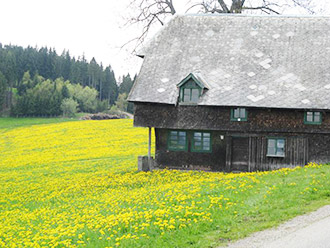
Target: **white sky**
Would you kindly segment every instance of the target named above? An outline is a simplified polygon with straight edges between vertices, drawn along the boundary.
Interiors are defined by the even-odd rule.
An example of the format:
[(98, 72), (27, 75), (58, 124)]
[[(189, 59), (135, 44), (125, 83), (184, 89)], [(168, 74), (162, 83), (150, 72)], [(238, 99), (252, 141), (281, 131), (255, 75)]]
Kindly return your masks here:
[[(5, 45), (9, 43), (25, 47), (29, 45), (41, 47), (44, 46), (55, 48), (58, 54), (62, 53), (63, 49), (69, 50), (71, 55), (77, 57), (85, 53), (86, 60), (90, 60), (93, 56), (99, 62), (103, 62), (103, 66), (111, 65), (118, 77), (129, 72), (132, 74), (137, 73), (141, 64), (142, 60), (130, 54), (131, 47), (121, 48), (123, 44), (135, 37), (139, 34), (139, 29), (135, 27), (126, 27), (124, 17), (127, 13), (127, 6), (131, 0), (23, 0), (0, 0), (0, 42)], [(177, 11), (183, 13), (185, 4), (188, 0), (176, 0)], [(320, 4), (323, 2), (329, 4), (327, 0), (319, 0)]]

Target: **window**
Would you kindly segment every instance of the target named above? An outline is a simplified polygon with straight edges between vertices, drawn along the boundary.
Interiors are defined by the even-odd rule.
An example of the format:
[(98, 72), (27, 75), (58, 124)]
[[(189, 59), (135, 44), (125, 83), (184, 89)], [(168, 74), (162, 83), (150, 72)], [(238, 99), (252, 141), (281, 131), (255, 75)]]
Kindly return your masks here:
[(169, 150), (180, 151), (186, 151), (187, 149), (187, 133), (184, 131), (176, 131), (170, 130), (168, 136), (168, 148)]
[(280, 157), (284, 157), (285, 155), (285, 139), (281, 138), (268, 138), (267, 151), (267, 156)]
[(321, 112), (319, 112), (307, 111), (306, 113), (305, 111), (304, 123), (307, 124), (321, 124), (322, 122), (322, 117)]
[(234, 121), (247, 121), (247, 112), (245, 108), (233, 108), (231, 111), (231, 120)]
[(193, 104), (197, 104), (198, 101), (202, 93), (203, 88), (204, 88), (203, 84), (200, 83), (194, 75), (190, 74), (185, 78), (185, 79), (178, 84), (178, 86), (180, 89), (180, 95), (179, 99), (181, 103)]
[(169, 130), (168, 133), (168, 141), (167, 139), (168, 150), (173, 151), (188, 151), (188, 137), (190, 142), (191, 146), (190, 150), (193, 152), (211, 152), (212, 150), (211, 139), (211, 133), (209, 132), (198, 131), (190, 132), (179, 130)]
[(183, 93), (182, 98), (182, 102), (189, 103), (197, 103), (198, 100), (200, 95), (200, 89), (196, 88), (184, 87), (182, 89)]
[(192, 143), (192, 151), (195, 152), (211, 152), (211, 134), (208, 132), (193, 132)]

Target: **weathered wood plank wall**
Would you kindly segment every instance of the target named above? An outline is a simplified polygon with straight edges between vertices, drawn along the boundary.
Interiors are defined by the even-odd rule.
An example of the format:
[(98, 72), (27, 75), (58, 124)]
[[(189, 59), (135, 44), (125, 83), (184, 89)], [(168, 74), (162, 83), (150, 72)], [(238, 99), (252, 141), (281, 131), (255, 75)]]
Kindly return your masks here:
[(292, 167), (300, 165), (305, 165), (308, 161), (308, 138), (292, 136), (284, 137), (286, 141), (285, 148), (285, 157), (273, 157), (267, 156), (267, 136), (260, 136), (258, 137), (250, 137), (249, 148), (249, 165), (250, 171), (254, 171), (259, 170), (261, 171), (277, 169), (284, 167)]
[[(135, 104), (135, 113), (134, 126), (151, 126), (156, 128), (156, 161), (161, 168), (166, 166), (176, 168), (188, 167), (195, 168), (202, 168), (220, 171), (242, 170), (247, 171), (262, 171), (307, 164), (309, 161), (321, 163), (330, 162), (330, 113), (323, 112), (322, 125), (307, 125), (303, 123), (304, 110), (277, 109), (249, 109), (248, 122), (230, 122), (230, 108), (215, 107), (183, 106), (175, 107), (170, 105), (154, 104)], [(167, 129), (196, 130), (212, 130), (212, 153), (206, 153), (190, 152), (190, 142), (187, 152), (167, 151)], [(267, 137), (283, 137), (286, 141), (285, 158), (267, 157)], [(234, 137), (246, 137), (245, 144), (249, 152), (243, 157), (244, 161), (234, 160), (240, 153), (234, 150), (236, 146), (243, 151), (241, 144), (233, 144)], [(219, 139), (223, 135), (225, 139)]]
[(308, 125), (304, 124), (304, 110), (280, 109), (268, 109), (248, 108), (248, 121), (236, 122), (230, 121), (231, 107), (199, 106), (179, 106), (159, 104), (135, 103), (134, 124), (136, 126), (163, 128), (186, 129), (218, 130), (232, 132), (241, 132), (245, 133), (262, 132), (291, 133), (325, 133), (330, 134), (330, 112), (322, 111), (322, 125)]

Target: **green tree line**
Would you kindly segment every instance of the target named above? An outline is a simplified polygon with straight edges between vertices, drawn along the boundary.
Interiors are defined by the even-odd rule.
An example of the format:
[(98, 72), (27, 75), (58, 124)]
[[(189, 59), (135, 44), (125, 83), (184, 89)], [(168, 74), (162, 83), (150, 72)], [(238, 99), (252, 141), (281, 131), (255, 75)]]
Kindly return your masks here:
[(102, 101), (98, 98), (98, 94), (97, 90), (88, 86), (83, 86), (79, 84), (71, 84), (70, 81), (64, 81), (63, 78), (58, 78), (54, 80), (49, 79), (45, 79), (41, 76), (37, 74), (32, 78), (29, 72), (25, 72), (22, 79), (20, 86), (17, 90), (17, 94), (15, 98), (15, 103), (12, 109), (12, 114), (15, 116), (58, 116), (62, 114), (69, 116), (74, 115), (77, 111), (93, 113), (94, 112), (100, 112), (109, 109), (109, 103), (106, 99)]
[[(46, 114), (47, 110), (50, 115), (57, 113), (54, 109), (58, 109), (58, 101), (55, 99), (59, 98), (57, 87), (61, 88), (59, 81), (61, 80), (67, 84), (72, 85), (77, 85), (77, 91), (87, 92), (89, 90), (93, 90), (92, 97), (96, 94), (93, 107), (85, 107), (76, 99), (80, 111), (94, 112), (100, 109), (97, 104), (104, 106), (107, 105), (111, 106), (116, 103), (119, 94), (128, 94), (134, 82), (129, 75), (123, 77), (123, 82), (119, 87), (116, 80), (115, 74), (110, 65), (104, 68), (101, 62), (99, 65), (93, 57), (89, 63), (83, 56), (77, 58), (70, 56), (69, 51), (65, 51), (59, 56), (54, 49), (45, 47), (39, 48), (28, 47), (24, 48), (19, 46), (7, 45), (3, 46), (0, 42), (0, 111), (10, 108), (12, 113), (27, 114), (32, 113)], [(53, 102), (48, 102), (50, 109), (37, 111), (33, 107), (38, 101), (42, 101), (43, 97), (39, 96), (37, 92), (44, 92), (39, 94), (48, 96), (50, 85), (57, 89), (52, 91), (55, 94), (52, 99)], [(132, 111), (132, 106), (128, 105), (125, 111)], [(62, 96), (62, 100), (67, 97)], [(28, 104), (27, 106), (23, 107), (24, 104)], [(70, 98), (74, 99), (75, 95)], [(35, 98), (32, 102), (31, 98)], [(29, 102), (23, 102), (29, 100)]]

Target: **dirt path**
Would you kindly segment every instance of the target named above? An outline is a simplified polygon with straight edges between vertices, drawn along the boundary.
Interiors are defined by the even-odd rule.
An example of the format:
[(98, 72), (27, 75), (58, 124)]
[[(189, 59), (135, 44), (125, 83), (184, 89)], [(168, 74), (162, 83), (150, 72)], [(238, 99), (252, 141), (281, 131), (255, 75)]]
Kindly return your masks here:
[(312, 213), (297, 217), (277, 227), (278, 228), (269, 229), (256, 233), (246, 238), (233, 243), (228, 244), (227, 247), (232, 248), (308, 248), (330, 248), (330, 204)]

